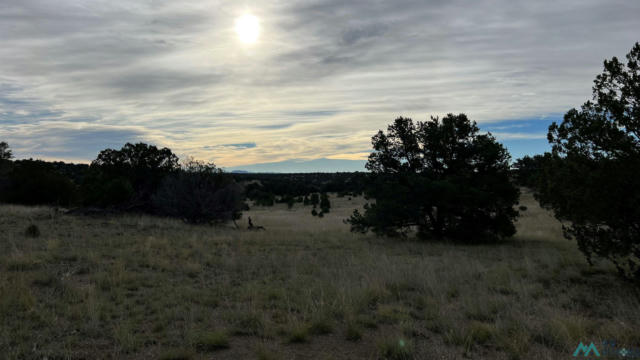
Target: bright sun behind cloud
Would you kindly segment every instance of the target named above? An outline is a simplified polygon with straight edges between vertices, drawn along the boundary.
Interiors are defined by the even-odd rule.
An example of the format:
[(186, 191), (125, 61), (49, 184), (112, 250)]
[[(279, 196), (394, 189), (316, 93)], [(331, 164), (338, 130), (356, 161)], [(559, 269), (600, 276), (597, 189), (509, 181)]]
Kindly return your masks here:
[(260, 34), (260, 26), (258, 18), (255, 16), (250, 14), (246, 14), (236, 19), (235, 24), (235, 30), (239, 39), (244, 43), (250, 44), (256, 42)]

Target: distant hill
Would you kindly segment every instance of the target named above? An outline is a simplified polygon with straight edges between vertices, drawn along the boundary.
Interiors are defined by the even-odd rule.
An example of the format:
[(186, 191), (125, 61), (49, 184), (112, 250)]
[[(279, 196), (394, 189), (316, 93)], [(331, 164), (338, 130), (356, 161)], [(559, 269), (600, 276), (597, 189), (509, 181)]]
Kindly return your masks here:
[(277, 162), (259, 163), (241, 166), (225, 168), (226, 171), (237, 173), (245, 172), (262, 173), (301, 173), (324, 172), (342, 172), (365, 171), (366, 160), (347, 160), (320, 158), (310, 160), (298, 159), (294, 159)]

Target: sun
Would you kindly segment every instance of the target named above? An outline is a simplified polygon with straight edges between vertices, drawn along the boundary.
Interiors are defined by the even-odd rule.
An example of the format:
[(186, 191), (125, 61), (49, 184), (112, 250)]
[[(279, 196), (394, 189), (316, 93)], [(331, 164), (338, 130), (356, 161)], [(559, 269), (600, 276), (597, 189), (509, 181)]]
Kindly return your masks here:
[(250, 44), (256, 42), (260, 34), (260, 26), (258, 18), (255, 16), (250, 14), (246, 14), (236, 19), (235, 24), (235, 30), (239, 39), (244, 43)]

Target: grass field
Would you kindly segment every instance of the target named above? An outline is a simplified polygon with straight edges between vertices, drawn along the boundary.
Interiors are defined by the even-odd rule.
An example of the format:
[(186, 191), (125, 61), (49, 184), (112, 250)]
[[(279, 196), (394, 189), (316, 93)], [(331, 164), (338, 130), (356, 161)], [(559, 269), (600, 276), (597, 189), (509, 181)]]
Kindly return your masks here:
[[(309, 206), (254, 208), (239, 222), (244, 230), (186, 225), (178, 221), (142, 216), (95, 218), (62, 215), (47, 207), (0, 206), (0, 352), (2, 358), (111, 359), (431, 359), (569, 359), (580, 341), (587, 343), (611, 339), (622, 345), (640, 347), (640, 290), (619, 279), (610, 265), (603, 263), (589, 266), (575, 244), (562, 238), (560, 225), (525, 192), (521, 202), (528, 207), (517, 224), (518, 232), (514, 239), (498, 244), (472, 246), (394, 240), (350, 233), (343, 221), (353, 209), (363, 204), (361, 199), (332, 198), (333, 210), (323, 218), (311, 217)], [(268, 231), (245, 231), (247, 215)], [(42, 234), (36, 238), (25, 236), (25, 229), (33, 222)]]

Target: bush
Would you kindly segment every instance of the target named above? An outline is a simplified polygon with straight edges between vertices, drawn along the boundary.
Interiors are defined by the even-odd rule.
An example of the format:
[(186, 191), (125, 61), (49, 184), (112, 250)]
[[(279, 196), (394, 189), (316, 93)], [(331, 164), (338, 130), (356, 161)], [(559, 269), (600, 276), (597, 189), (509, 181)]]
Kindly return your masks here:
[(548, 153), (544, 155), (535, 155), (531, 157), (527, 155), (522, 158), (517, 160), (513, 165), (515, 178), (518, 185), (534, 188), (538, 186), (545, 161), (548, 157)]
[(9, 146), (6, 142), (0, 142), (0, 160), (9, 160), (13, 158), (13, 155), (11, 150)]
[(0, 199), (12, 203), (31, 205), (45, 204), (52, 205), (67, 206), (75, 202), (77, 195), (77, 189), (75, 184), (68, 178), (60, 173), (49, 163), (38, 160), (19, 160), (10, 164), (4, 165), (8, 167), (5, 186), (7, 192), (3, 192), (4, 199)]
[(184, 165), (182, 170), (170, 175), (165, 178), (158, 191), (153, 197), (153, 204), (158, 214), (168, 216), (181, 218), (190, 223), (204, 223), (232, 221), (238, 219), (244, 206), (243, 188), (235, 182), (232, 177), (218, 169), (211, 163), (206, 163), (190, 160)]
[(511, 182), (509, 176), (509, 155), (506, 149), (489, 134), (479, 134), (479, 128), (463, 114), (457, 115), (449, 114), (441, 120), (432, 117), (430, 121), (414, 123), (411, 119), (399, 118), (389, 127), (387, 133), (380, 131), (372, 139), (374, 152), (370, 156), (366, 166), (371, 173), (365, 196), (375, 199), (375, 203), (365, 205), (364, 215), (356, 210), (348, 221), (353, 231), (365, 232), (371, 230), (379, 235), (406, 236), (413, 228), (417, 228), (419, 237), (449, 238), (458, 240), (477, 241), (498, 237), (506, 237), (515, 234), (514, 220), (519, 213), (514, 209), (519, 197), (519, 191)]
[(331, 206), (330, 201), (327, 194), (326, 193), (322, 193), (320, 197), (320, 207), (323, 213), (328, 213)]
[(120, 150), (108, 149), (101, 151), (91, 165), (83, 183), (82, 190), (85, 205), (112, 206), (133, 210), (151, 211), (151, 198), (163, 181), (165, 177), (179, 169), (178, 158), (167, 148), (159, 149), (155, 146), (142, 143), (133, 144), (127, 143)]
[(623, 276), (640, 281), (640, 176), (640, 140), (639, 136), (640, 122), (640, 75), (640, 44), (636, 43), (627, 57), (626, 66), (616, 58), (604, 62), (604, 72), (595, 78), (593, 90), (594, 103), (587, 101), (579, 110), (573, 109), (566, 113), (561, 124), (553, 123), (549, 128), (548, 138), (553, 151), (544, 167), (541, 184), (537, 196), (542, 204), (553, 209), (557, 218), (568, 223), (564, 228), (565, 236), (570, 239), (576, 239), (580, 249), (591, 263), (594, 256), (609, 259)]
[(310, 197), (310, 204), (313, 205), (314, 209), (319, 203), (319, 197), (318, 193), (312, 193)]
[(214, 351), (229, 348), (229, 340), (228, 336), (225, 332), (219, 331), (214, 332), (205, 332), (198, 335), (195, 341), (196, 348), (200, 351)]
[(32, 224), (28, 226), (25, 231), (25, 236), (27, 237), (36, 238), (40, 236), (40, 231), (38, 226), (34, 224)]
[(381, 359), (398, 360), (410, 360), (414, 358), (413, 353), (413, 348), (411, 344), (402, 339), (389, 338), (391, 339), (386, 339), (378, 343), (379, 354)]
[(253, 200), (255, 205), (260, 206), (273, 206), (275, 202), (275, 195), (269, 192), (266, 192), (254, 187), (248, 186), (247, 189), (247, 197), (252, 200)]

